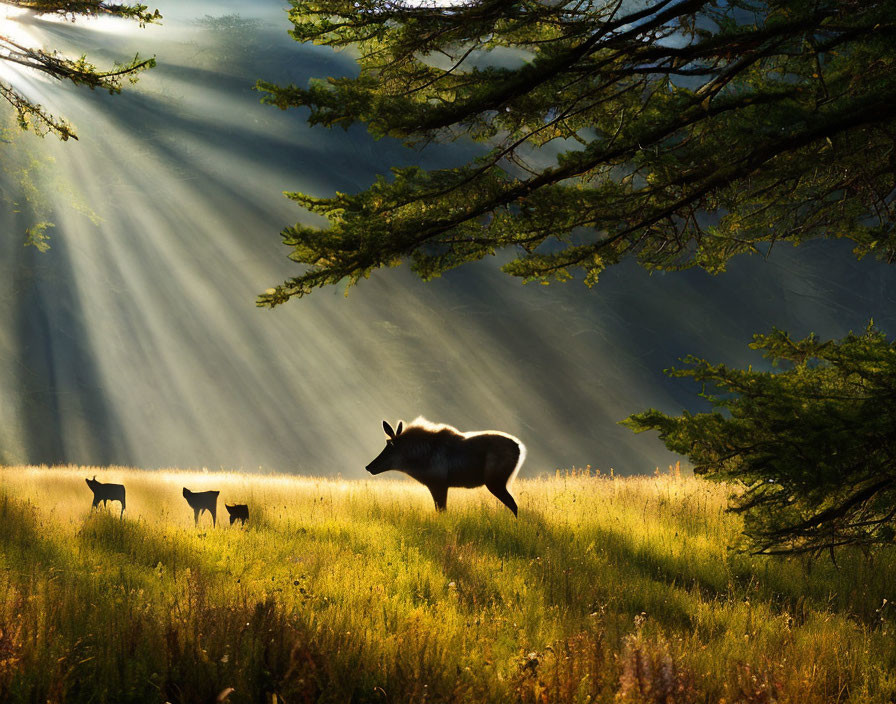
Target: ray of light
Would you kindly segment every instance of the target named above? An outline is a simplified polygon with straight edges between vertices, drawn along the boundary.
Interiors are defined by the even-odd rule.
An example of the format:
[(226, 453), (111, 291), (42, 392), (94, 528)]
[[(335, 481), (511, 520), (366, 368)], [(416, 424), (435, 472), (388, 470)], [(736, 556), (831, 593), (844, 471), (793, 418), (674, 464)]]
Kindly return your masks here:
[[(55, 187), (53, 249), (42, 255), (20, 245), (28, 213), (5, 212), (0, 290), (0, 395), (17, 401), (0, 406), (0, 440), (6, 461), (284, 470), (361, 477), (364, 465), (382, 448), (381, 419), (423, 415), (468, 429), (498, 428), (522, 437), (531, 450), (525, 474), (585, 463), (630, 473), (675, 461), (652, 439), (630, 434), (615, 422), (649, 405), (676, 411), (691, 395), (659, 373), (686, 353), (697, 352), (733, 363), (753, 361), (745, 347), (754, 329), (808, 326), (823, 334), (840, 334), (895, 297), (896, 284), (889, 270), (869, 262), (832, 270), (830, 248), (799, 258), (784, 250), (772, 264), (746, 260), (717, 280), (697, 272), (653, 277), (627, 264), (607, 273), (598, 289), (525, 287), (495, 273), (495, 261), (460, 270), (424, 285), (402, 268), (378, 274), (347, 297), (330, 290), (270, 312), (254, 308), (254, 295), (294, 271), (275, 235), (284, 224), (313, 220), (280, 195), (285, 189), (322, 193), (363, 188), (390, 163), (452, 164), (467, 159), (474, 147), (460, 144), (416, 155), (387, 140), (375, 144), (361, 129), (332, 132), (308, 128), (298, 112), (285, 113), (260, 105), (251, 85), (257, 77), (301, 84), (310, 76), (352, 70), (346, 59), (293, 43), (279, 2), (254, 2), (249, 15), (219, 24), (206, 18), (248, 11), (241, 3), (159, 2), (165, 25), (121, 34), (90, 24), (33, 24), (44, 41), (75, 47), (80, 39), (105, 58), (155, 52), (161, 66), (120, 97), (41, 84), (43, 95), (79, 128), (80, 143), (26, 142), (34, 159), (49, 159), (68, 190)], [(94, 219), (70, 206), (73, 199), (90, 205)], [(7, 173), (4, 188), (18, 187)]]

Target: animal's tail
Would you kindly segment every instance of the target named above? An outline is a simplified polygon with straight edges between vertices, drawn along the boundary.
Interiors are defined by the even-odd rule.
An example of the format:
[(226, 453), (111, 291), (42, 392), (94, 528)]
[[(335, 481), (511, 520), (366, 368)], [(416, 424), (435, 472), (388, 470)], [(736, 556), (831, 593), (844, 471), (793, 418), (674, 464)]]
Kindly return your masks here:
[(522, 442), (515, 438), (514, 438), (518, 444), (519, 454), (517, 462), (513, 470), (509, 476), (506, 483), (508, 485), (515, 479), (526, 458), (527, 452), (527, 448)]

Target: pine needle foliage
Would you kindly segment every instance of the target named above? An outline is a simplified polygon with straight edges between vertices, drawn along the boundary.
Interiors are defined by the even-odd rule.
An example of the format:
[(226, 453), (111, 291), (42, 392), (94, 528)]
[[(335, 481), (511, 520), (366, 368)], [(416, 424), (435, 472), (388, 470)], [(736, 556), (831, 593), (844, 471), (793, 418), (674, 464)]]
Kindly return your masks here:
[[(70, 57), (54, 51), (27, 45), (18, 41), (6, 31), (0, 30), (0, 60), (41, 72), (56, 79), (118, 94), (126, 81), (135, 82), (138, 73), (155, 65), (155, 58), (143, 59), (138, 55), (128, 62), (117, 63), (110, 69), (101, 69), (88, 61), (86, 56)], [(73, 21), (79, 17), (112, 16), (138, 21), (141, 26), (162, 19), (158, 10), (151, 11), (144, 4), (125, 4), (103, 0), (6, 0), (3, 4), (23, 9), (38, 15), (52, 15)], [(51, 133), (63, 140), (78, 138), (71, 124), (47, 111), (43, 106), (27, 97), (8, 81), (0, 81), (0, 95), (15, 111), (18, 124), (22, 129), (31, 130), (42, 136)]]
[(669, 449), (688, 456), (695, 466), (695, 473), (710, 479), (735, 483), (744, 488), (731, 497), (733, 511), (744, 513), (744, 531), (755, 554), (819, 552), (850, 545), (868, 548), (894, 544), (896, 521), (896, 345), (871, 324), (862, 334), (849, 334), (838, 340), (821, 341), (814, 335), (797, 341), (781, 330), (755, 337), (751, 346), (784, 369), (773, 372), (736, 369), (694, 357), (685, 358), (688, 368), (667, 370), (671, 376), (691, 378), (704, 385), (702, 396), (714, 406), (714, 412), (670, 416), (653, 409), (629, 417), (623, 423), (637, 432), (656, 429)]
[(726, 2), (691, 0), (585, 0), (559, 3), (536, 0), (472, 0), (449, 5), (416, 0), (293, 0), (290, 14), (295, 40), (354, 51), (360, 72), (355, 76), (312, 80), (307, 88), (258, 82), (265, 102), (282, 108), (309, 107), (311, 124), (332, 127), (364, 123), (375, 137), (391, 136), (413, 146), (468, 137), (484, 144), (485, 154), (459, 167), (443, 169), (395, 168), (361, 193), (317, 197), (299, 192), (287, 196), (330, 222), (324, 229), (298, 224), (281, 232), (303, 272), (260, 296), (258, 305), (273, 306), (339, 281), (354, 284), (378, 268), (407, 261), (424, 280), (503, 249), (515, 254), (503, 270), (526, 281), (564, 281), (579, 273), (590, 286), (608, 266), (633, 256), (648, 270), (675, 270), (695, 266), (719, 273), (736, 253), (766, 253), (779, 239), (797, 244), (820, 236), (852, 239), (858, 257), (872, 252), (891, 262), (896, 256), (893, 223), (896, 31), (896, 3), (891, 0), (733, 0)]

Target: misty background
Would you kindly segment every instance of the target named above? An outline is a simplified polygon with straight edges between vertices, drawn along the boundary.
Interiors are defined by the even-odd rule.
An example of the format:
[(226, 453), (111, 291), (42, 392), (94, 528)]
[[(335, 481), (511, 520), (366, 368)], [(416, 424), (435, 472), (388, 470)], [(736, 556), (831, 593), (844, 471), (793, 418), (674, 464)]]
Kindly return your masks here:
[[(24, 18), (20, 27), (32, 40), (99, 63), (155, 54), (159, 65), (118, 96), (55, 85), (44, 77), (22, 74), (6, 78), (75, 124), (80, 140), (66, 143), (7, 131), (4, 135), (0, 256), (0, 461), (5, 463), (114, 465), (277, 471), (356, 477), (383, 446), (382, 420), (411, 419), (419, 414), (467, 430), (498, 429), (517, 435), (530, 449), (522, 477), (585, 464), (623, 474), (651, 472), (676, 460), (654, 437), (638, 436), (616, 424), (630, 413), (652, 406), (667, 412), (704, 409), (691, 382), (667, 379), (661, 372), (689, 353), (732, 364), (763, 366), (762, 358), (747, 347), (753, 333), (780, 327), (800, 337), (813, 331), (826, 339), (864, 328), (870, 318), (888, 334), (896, 334), (896, 269), (872, 260), (855, 261), (846, 242), (824, 241), (733, 261), (728, 272), (715, 278), (699, 270), (651, 275), (631, 263), (611, 268), (593, 290), (578, 283), (527, 286), (499, 272), (500, 258), (459, 269), (429, 284), (421, 283), (404, 267), (377, 273), (344, 296), (342, 289), (323, 290), (270, 311), (255, 308), (255, 295), (298, 272), (277, 234), (286, 224), (317, 221), (282, 195), (283, 190), (324, 195), (361, 190), (391, 165), (453, 166), (465, 162), (478, 147), (462, 142), (414, 152), (391, 140), (373, 141), (362, 127), (331, 131), (305, 125), (306, 113), (263, 106), (252, 87), (257, 78), (304, 86), (310, 77), (352, 73), (351, 55), (295, 43), (282, 2), (170, 1), (150, 3), (164, 14), (163, 25), (144, 28), (111, 20), (64, 22)], [(27, 227), (49, 221), (50, 251), (23, 246)]]

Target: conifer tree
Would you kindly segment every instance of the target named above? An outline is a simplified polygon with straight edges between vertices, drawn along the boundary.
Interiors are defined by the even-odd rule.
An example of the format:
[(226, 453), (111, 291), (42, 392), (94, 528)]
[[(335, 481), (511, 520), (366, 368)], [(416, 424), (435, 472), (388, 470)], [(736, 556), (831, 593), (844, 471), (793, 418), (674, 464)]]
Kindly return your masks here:
[(672, 270), (695, 266), (719, 273), (737, 253), (767, 253), (778, 240), (796, 244), (818, 237), (848, 238), (859, 256), (872, 253), (891, 262), (896, 256), (892, 194), (896, 185), (896, 7), (894, 0), (646, 0), (573, 0), (470, 0), (449, 5), (421, 0), (292, 0), (290, 14), (295, 40), (351, 50), (357, 57), (358, 75), (314, 80), (307, 86), (281, 86), (262, 81), (263, 100), (284, 109), (300, 105), (310, 109), (310, 124), (343, 127), (363, 122), (375, 137), (394, 137), (411, 146), (467, 138), (483, 143), (482, 156), (453, 169), (394, 168), (361, 193), (328, 195), (290, 194), (299, 205), (328, 219), (329, 227), (288, 226), (281, 234), (301, 272), (258, 298), (269, 307), (333, 283), (354, 283), (379, 268), (407, 261), (424, 280), (502, 249), (516, 254), (503, 270), (526, 281), (551, 282), (581, 274), (590, 286), (609, 265), (633, 257), (648, 269)]
[(741, 488), (731, 498), (732, 509), (745, 515), (745, 533), (755, 554), (818, 552), (848, 545), (871, 547), (894, 543), (896, 520), (896, 344), (870, 325), (862, 334), (850, 334), (841, 339), (822, 342), (813, 335), (798, 341), (778, 329), (768, 335), (756, 335), (751, 346), (784, 369), (777, 371), (737, 370), (690, 356), (685, 361), (688, 368), (668, 370), (671, 376), (692, 378), (705, 386), (701, 395), (713, 405), (713, 412), (671, 416), (653, 409), (629, 417), (623, 424), (638, 432), (655, 429), (669, 449), (690, 457), (695, 473), (709, 479), (736, 483)]
[[(134, 81), (140, 71), (154, 66), (155, 59), (141, 59), (139, 55), (129, 62), (117, 64), (107, 69), (101, 69), (88, 61), (85, 55), (75, 58), (62, 55), (54, 51), (28, 45), (17, 40), (8, 29), (15, 19), (7, 19), (0, 26), (0, 60), (44, 73), (56, 79), (116, 93), (120, 91), (125, 81)], [(53, 15), (71, 20), (81, 17), (107, 15), (138, 21), (141, 26), (162, 18), (157, 10), (151, 11), (144, 4), (124, 4), (102, 0), (5, 0), (5, 5), (23, 9), (38, 15)], [(40, 134), (52, 133), (64, 140), (77, 137), (73, 127), (66, 121), (51, 114), (41, 105), (28, 98), (13, 85), (5, 80), (0, 80), (0, 95), (14, 108), (19, 126), (24, 129), (31, 129)]]

